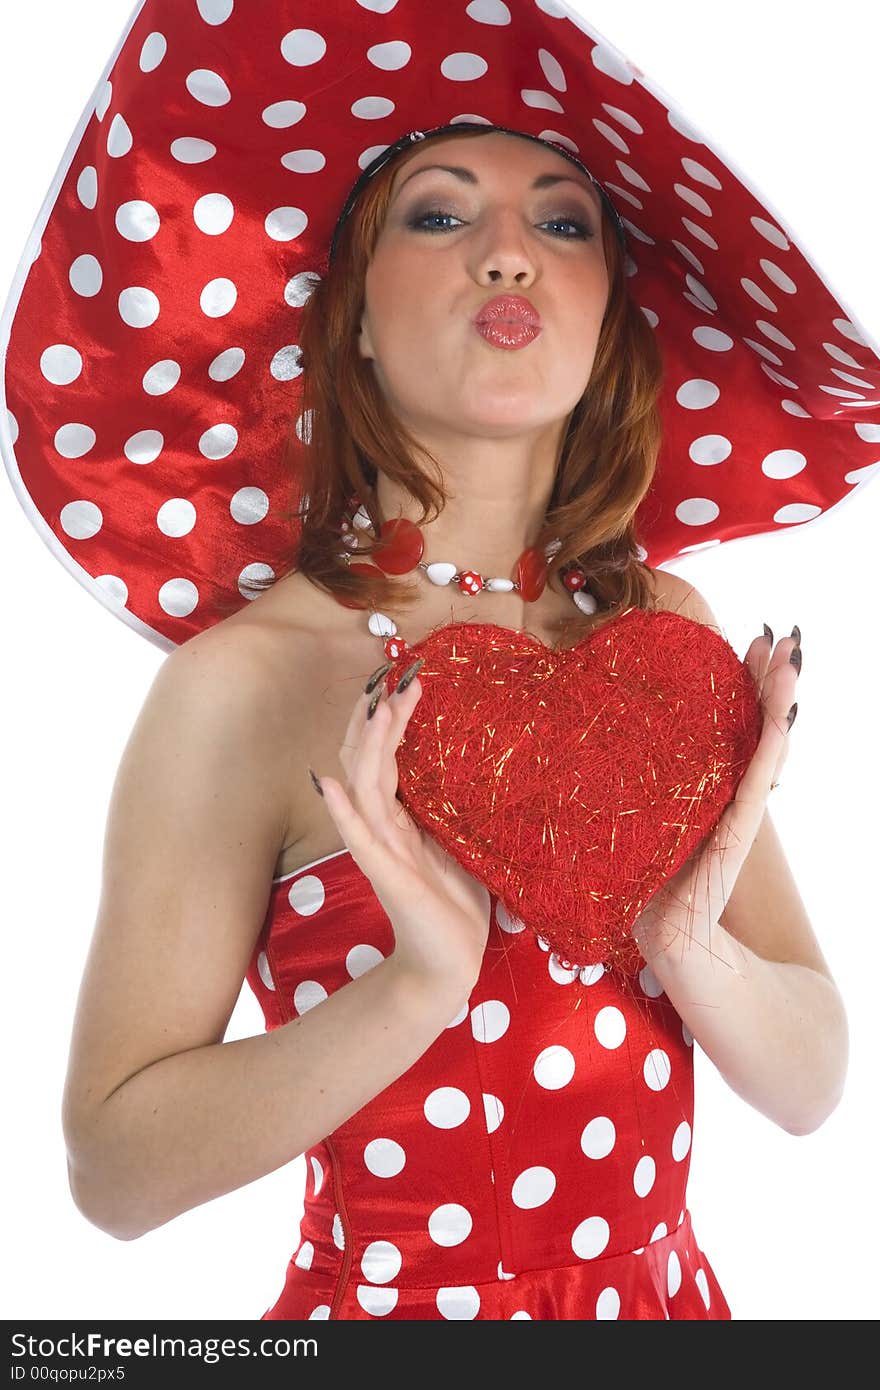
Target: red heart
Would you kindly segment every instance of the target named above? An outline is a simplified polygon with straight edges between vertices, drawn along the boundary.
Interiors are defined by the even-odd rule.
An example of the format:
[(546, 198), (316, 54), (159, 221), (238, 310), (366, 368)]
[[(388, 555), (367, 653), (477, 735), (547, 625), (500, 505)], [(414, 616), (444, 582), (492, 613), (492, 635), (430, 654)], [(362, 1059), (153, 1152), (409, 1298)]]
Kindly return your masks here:
[(532, 636), (487, 623), (447, 623), (404, 651), (388, 676), (389, 690), (416, 655), (426, 660), (418, 675), (424, 689), (397, 750), (398, 795), (414, 820), (565, 961), (574, 965), (604, 962), (632, 975), (644, 964), (630, 931), (651, 897), (679, 868), (717, 824), (755, 753), (763, 725), (760, 695), (751, 672), (725, 639), (706, 625), (671, 612), (633, 607), (595, 629), (569, 650), (554, 651)]

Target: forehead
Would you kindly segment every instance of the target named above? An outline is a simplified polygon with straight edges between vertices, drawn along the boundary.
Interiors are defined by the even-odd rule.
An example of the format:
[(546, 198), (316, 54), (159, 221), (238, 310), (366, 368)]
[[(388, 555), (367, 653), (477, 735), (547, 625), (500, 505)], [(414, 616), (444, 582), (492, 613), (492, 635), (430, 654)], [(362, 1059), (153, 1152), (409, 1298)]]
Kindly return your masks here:
[(600, 204), (600, 195), (589, 177), (575, 164), (556, 151), (534, 141), (498, 132), (474, 137), (442, 137), (427, 142), (429, 148), (423, 147), (399, 162), (391, 186), (390, 195), (392, 199), (415, 174), (430, 169), (444, 169), (468, 185), (478, 185), (486, 168), (509, 159), (523, 158), (525, 170), (534, 174), (530, 185), (535, 188), (576, 185), (584, 190), (596, 204)]

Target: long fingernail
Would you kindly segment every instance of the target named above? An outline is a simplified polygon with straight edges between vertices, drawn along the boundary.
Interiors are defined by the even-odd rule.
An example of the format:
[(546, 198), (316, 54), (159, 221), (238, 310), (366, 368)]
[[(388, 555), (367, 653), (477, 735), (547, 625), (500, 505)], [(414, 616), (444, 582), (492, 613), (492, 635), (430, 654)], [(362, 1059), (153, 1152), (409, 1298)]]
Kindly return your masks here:
[(768, 640), (772, 647), (774, 640), (774, 636), (771, 628), (765, 623), (763, 624), (764, 630), (764, 635)]
[(425, 658), (420, 658), (408, 668), (400, 679), (396, 688), (396, 693), (402, 693), (408, 686), (425, 663)]
[(364, 693), (371, 693), (380, 679), (390, 668), (392, 664), (390, 661), (381, 666), (372, 674), (364, 688)]
[(802, 661), (802, 652), (800, 646), (795, 646), (790, 654), (789, 661), (795, 668), (799, 676), (801, 671)]
[(380, 685), (373, 695), (368, 707), (366, 716), (368, 720), (372, 718), (380, 700), (384, 689), (384, 685)]
[(790, 730), (797, 715), (798, 705), (796, 701), (792, 706), (787, 717), (787, 721), (788, 729)]
[(790, 636), (791, 635), (795, 640), (797, 645), (800, 646), (801, 642), (801, 632), (798, 626), (796, 624), (792, 629)]
[(324, 793), (319, 781), (311, 767), (309, 766), (308, 770), (313, 785), (316, 791), (323, 797)]

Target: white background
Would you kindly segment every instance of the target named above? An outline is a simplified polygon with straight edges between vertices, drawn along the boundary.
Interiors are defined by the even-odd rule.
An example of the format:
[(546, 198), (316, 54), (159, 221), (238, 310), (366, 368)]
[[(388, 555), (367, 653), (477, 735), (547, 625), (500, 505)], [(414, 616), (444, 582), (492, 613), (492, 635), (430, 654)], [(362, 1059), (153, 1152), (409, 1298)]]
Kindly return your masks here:
[[(163, 653), (111, 615), (68, 575), (36, 534), (3, 476), (0, 480), (0, 550), (4, 563), (3, 800), (4, 1005), (2, 1013), (6, 1139), (2, 1150), (5, 1310), (6, 1318), (258, 1318), (280, 1293), (285, 1266), (296, 1244), (304, 1177), (303, 1158), (132, 1243), (118, 1242), (86, 1222), (69, 1197), (59, 1112), (72, 1016), (98, 901), (103, 831), (109, 795), (122, 750)], [(850, 1013), (851, 1061), (846, 1098), (818, 1133), (792, 1138), (739, 1099), (696, 1048), (697, 1105), (689, 1197), (698, 1242), (711, 1262), (737, 1319), (867, 1319), (880, 1313), (875, 1254), (880, 1236), (876, 1179), (878, 758), (876, 629), (880, 483), (874, 481), (854, 499), (817, 521), (777, 536), (739, 541), (674, 565), (706, 595), (740, 656), (766, 620), (779, 638), (798, 622), (804, 638), (798, 709), (783, 786), (772, 794), (771, 810), (814, 926)], [(805, 12), (799, 4), (748, 0), (708, 9), (704, 0), (583, 0), (574, 7), (658, 84), (769, 201), (867, 332), (880, 341), (876, 77), (880, 8), (855, 0)], [(0, 18), (0, 299), (5, 299), (34, 222), (72, 132), (131, 13), (128, 0), (47, 0), (31, 5), (7, 0)], [(263, 1031), (262, 1016), (246, 985), (226, 1036), (233, 1038)]]

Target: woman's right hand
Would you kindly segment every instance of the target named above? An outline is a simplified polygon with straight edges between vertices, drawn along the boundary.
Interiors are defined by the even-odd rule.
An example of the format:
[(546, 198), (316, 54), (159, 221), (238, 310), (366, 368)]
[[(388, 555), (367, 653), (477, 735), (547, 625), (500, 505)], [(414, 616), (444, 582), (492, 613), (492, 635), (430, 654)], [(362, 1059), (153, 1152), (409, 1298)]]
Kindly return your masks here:
[[(414, 822), (397, 796), (398, 778), (396, 751), (423, 689), (416, 674), (403, 691), (388, 695), (383, 674), (372, 692), (365, 691), (353, 709), (339, 756), (347, 778), (347, 788), (329, 776), (318, 778), (327, 808), (354, 860), (370, 882), (391, 923), (396, 943), (393, 956), (402, 970), (421, 981), (470, 992), (479, 975), (490, 922), (490, 896), (487, 890)], [(367, 710), (378, 695), (371, 718)], [(413, 663), (416, 672), (424, 662)]]

